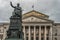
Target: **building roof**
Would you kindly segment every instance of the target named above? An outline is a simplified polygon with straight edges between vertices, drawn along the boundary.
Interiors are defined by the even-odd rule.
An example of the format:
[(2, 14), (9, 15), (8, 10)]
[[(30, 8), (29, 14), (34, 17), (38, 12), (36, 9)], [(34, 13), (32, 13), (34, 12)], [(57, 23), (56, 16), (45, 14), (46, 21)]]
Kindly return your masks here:
[(22, 15), (23, 17), (22, 18), (28, 17), (31, 16), (43, 17), (49, 17), (49, 16), (37, 11), (33, 10), (31, 11), (30, 11)]

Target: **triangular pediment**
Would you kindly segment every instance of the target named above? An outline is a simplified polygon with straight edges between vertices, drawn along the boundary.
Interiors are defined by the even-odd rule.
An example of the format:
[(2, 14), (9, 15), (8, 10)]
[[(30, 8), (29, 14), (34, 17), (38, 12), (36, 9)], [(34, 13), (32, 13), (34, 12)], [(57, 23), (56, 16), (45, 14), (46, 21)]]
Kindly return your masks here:
[(51, 20), (39, 18), (35, 16), (32, 16), (28, 17), (22, 20), (24, 22), (51, 22)]
[(35, 16), (41, 18), (45, 18), (43, 19), (49, 18), (49, 16), (39, 12), (34, 10), (31, 11), (24, 14), (23, 15), (22, 19), (23, 18), (24, 19), (28, 17)]

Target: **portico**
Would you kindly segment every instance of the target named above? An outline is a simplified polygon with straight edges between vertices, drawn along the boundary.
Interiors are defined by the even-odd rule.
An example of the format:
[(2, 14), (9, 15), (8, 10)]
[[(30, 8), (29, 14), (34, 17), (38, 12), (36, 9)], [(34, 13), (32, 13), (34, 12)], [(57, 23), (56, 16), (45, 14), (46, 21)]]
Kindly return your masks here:
[(48, 39), (52, 40), (53, 39), (49, 39), (52, 38), (52, 31), (51, 33), (52, 29), (51, 25), (23, 25), (24, 36), (24, 40), (50, 40)]
[(34, 11), (30, 11), (30, 12), (24, 14), (22, 18), (23, 23), (22, 23), (24, 35), (24, 40), (50, 40), (48, 39), (52, 40), (52, 25), (53, 21), (48, 19), (50, 17), (46, 15), (39, 12), (32, 10)]

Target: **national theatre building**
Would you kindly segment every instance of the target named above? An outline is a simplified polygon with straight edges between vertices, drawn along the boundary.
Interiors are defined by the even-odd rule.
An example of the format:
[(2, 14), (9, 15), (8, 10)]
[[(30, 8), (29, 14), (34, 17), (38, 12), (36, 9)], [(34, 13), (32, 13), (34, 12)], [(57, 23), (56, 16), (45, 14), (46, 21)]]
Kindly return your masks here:
[[(47, 15), (34, 10), (31, 11), (26, 13), (22, 15), (22, 23), (24, 36), (24, 40), (60, 40), (60, 23), (54, 23), (54, 21), (49, 19), (49, 16)], [(9, 27), (9, 23), (0, 23), (0, 40), (5, 40), (6, 36), (7, 38), (6, 33), (7, 35), (6, 31), (7, 31)]]

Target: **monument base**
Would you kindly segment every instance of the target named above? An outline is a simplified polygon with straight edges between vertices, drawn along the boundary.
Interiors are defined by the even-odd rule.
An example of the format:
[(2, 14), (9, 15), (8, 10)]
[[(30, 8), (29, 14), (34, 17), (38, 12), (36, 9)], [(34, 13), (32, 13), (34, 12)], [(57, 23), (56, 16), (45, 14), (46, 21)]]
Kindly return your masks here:
[(7, 39), (4, 40), (22, 40), (24, 39), (13, 38), (9, 38)]

